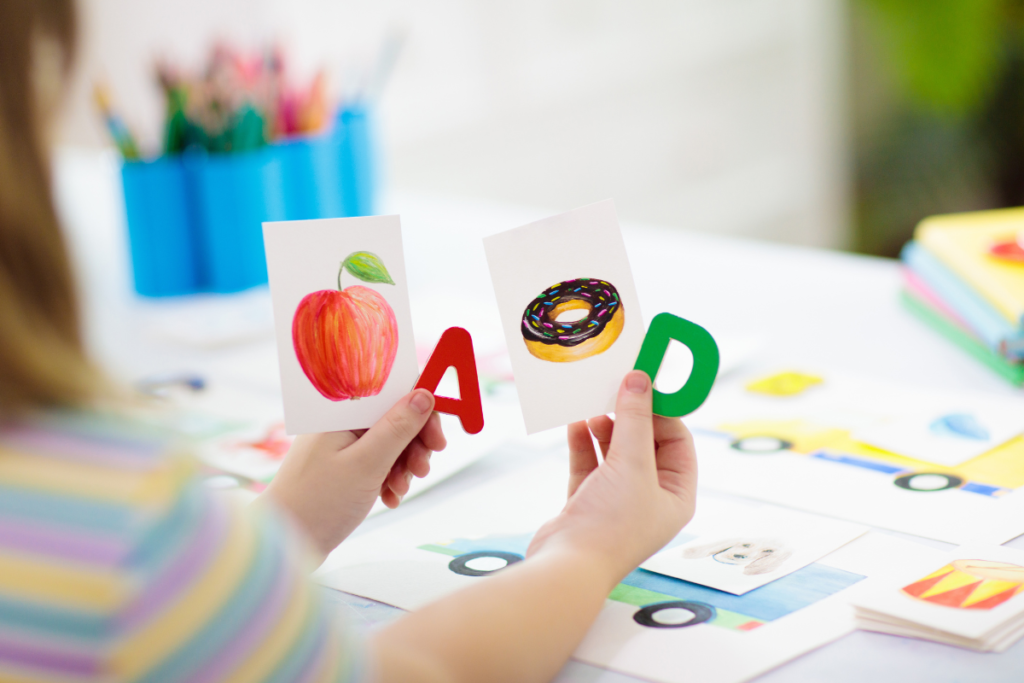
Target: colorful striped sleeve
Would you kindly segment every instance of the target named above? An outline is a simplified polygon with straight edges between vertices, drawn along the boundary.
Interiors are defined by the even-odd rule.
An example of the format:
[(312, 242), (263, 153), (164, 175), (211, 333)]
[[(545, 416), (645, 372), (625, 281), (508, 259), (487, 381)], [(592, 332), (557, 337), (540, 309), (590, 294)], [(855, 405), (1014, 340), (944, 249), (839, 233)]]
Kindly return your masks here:
[(76, 415), (51, 415), (0, 430), (0, 680), (24, 682), (81, 681), (174, 683), (267, 682), (340, 683), (362, 679), (358, 643), (320, 605), (308, 579), (309, 568), (299, 533), (269, 507), (245, 508), (196, 483), (190, 458), (173, 454), (166, 433), (123, 418)]

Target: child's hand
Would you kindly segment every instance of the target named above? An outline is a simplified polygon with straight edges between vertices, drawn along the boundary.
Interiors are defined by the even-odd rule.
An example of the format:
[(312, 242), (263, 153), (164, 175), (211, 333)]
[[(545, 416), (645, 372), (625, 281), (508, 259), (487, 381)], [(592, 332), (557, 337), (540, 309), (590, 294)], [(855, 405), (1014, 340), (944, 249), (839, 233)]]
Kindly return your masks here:
[[(375, 635), (371, 645), (379, 681), (491, 681), (529, 683), (551, 680), (569, 657), (603, 607), (610, 590), (632, 569), (671, 540), (693, 515), (696, 489), (696, 463), (691, 436), (679, 420), (651, 416), (652, 392), (650, 379), (642, 372), (630, 372), (618, 393), (615, 424), (607, 416), (569, 426), (569, 442), (571, 455), (569, 500), (562, 513), (539, 530), (529, 548), (531, 559), (504, 570), (402, 618)], [(606, 461), (599, 466), (591, 431), (600, 445)]]
[[(631, 371), (620, 387), (616, 405), (616, 421), (604, 416), (569, 425), (570, 474), (568, 503), (560, 515), (543, 526), (532, 541), (528, 554), (542, 554), (551, 549), (566, 549), (584, 553), (605, 563), (616, 582), (672, 539), (694, 514), (697, 478), (697, 467), (692, 437), (680, 420), (652, 415), (652, 387), (649, 377), (641, 371)], [(605, 462), (599, 465), (591, 434), (597, 439)]]
[(445, 449), (446, 444), (438, 414), (432, 413), (434, 399), (430, 392), (419, 388), (403, 398), (376, 424), (368, 430), (333, 432), (298, 436), (267, 491), (277, 504), (286, 508), (304, 527), (324, 555), (330, 552), (363, 521), (379, 495), (388, 507), (395, 508), (407, 492), (412, 476), (423, 477), (429, 473), (431, 452)]

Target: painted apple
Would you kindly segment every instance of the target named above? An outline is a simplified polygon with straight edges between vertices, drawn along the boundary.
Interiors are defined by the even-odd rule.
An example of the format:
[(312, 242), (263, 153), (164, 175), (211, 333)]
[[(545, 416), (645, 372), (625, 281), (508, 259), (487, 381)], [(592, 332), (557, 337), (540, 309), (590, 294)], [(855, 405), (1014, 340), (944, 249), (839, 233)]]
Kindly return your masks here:
[(377, 395), (386, 383), (397, 353), (399, 337), (397, 322), (393, 310), (381, 294), (365, 286), (355, 285), (342, 289), (341, 276), (345, 270), (362, 281), (395, 285), (380, 258), (369, 252), (354, 252), (343, 261), (339, 270), (336, 290), (320, 290), (304, 296), (296, 310), (292, 324), (293, 347), (302, 370), (320, 394), (334, 402)]

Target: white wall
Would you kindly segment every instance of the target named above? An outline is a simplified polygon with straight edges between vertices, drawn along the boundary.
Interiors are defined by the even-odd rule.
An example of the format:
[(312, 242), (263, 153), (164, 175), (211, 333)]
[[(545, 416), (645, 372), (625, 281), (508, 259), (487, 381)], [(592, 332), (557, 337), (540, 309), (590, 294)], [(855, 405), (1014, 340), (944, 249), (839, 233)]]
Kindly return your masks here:
[(162, 53), (195, 64), (216, 36), (251, 45), (283, 36), (303, 74), (325, 61), (344, 74), (371, 61), (388, 27), (403, 26), (409, 40), (379, 108), (390, 186), (549, 206), (555, 211), (612, 196), (626, 218), (822, 246), (846, 245), (847, 190), (844, 112), (844, 0), (837, 0), (387, 0), (368, 3), (351, 0), (83, 0), (86, 42), (82, 74), (65, 131), (67, 140), (95, 143), (103, 138), (87, 100), (85, 81), (103, 74), (132, 124), (151, 142), (156, 139), (161, 106), (151, 75), (152, 55)]

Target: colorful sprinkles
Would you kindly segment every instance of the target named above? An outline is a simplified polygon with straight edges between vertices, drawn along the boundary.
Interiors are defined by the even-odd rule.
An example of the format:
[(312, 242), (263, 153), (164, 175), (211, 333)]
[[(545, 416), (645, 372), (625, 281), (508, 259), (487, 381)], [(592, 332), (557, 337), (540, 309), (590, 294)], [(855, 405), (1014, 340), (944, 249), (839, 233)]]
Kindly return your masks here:
[[(521, 326), (522, 334), (527, 341), (539, 341), (545, 344), (556, 344), (562, 346), (574, 346), (601, 334), (614, 316), (605, 314), (620, 303), (617, 291), (608, 281), (585, 278), (559, 282), (540, 293), (526, 308)], [(556, 320), (552, 313), (557, 310), (561, 313), (559, 305), (570, 301), (582, 301), (588, 310), (585, 317), (567, 324)], [(577, 303), (573, 308), (580, 309), (585, 308)]]

